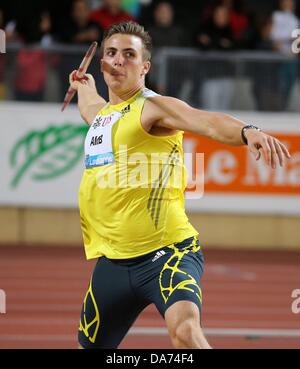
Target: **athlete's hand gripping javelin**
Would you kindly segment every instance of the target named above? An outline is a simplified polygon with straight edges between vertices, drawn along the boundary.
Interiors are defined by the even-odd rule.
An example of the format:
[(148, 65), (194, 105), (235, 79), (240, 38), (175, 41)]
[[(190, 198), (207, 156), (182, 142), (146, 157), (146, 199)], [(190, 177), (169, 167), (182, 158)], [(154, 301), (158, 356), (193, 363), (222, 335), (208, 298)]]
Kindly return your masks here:
[[(96, 51), (97, 47), (97, 42), (93, 42), (86, 53), (78, 69), (73, 72), (72, 73), (72, 80), (75, 81), (79, 81), (87, 79), (85, 75), (87, 69), (90, 64), (93, 57)], [(64, 99), (63, 105), (61, 109), (61, 111), (65, 111), (64, 110), (68, 105), (72, 99), (76, 92), (76, 90), (71, 87), (69, 87)]]

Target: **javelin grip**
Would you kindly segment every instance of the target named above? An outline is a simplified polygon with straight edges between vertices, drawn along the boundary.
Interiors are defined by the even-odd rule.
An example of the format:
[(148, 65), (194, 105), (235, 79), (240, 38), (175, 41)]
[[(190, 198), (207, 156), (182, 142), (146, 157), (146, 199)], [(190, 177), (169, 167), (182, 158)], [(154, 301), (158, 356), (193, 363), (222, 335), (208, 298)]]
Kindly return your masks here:
[[(89, 48), (86, 53), (76, 73), (77, 80), (78, 79), (83, 78), (87, 70), (96, 51), (98, 45), (96, 41), (94, 41)], [(68, 105), (71, 101), (76, 92), (77, 91), (70, 87), (69, 88), (64, 98), (63, 107), (62, 105), (61, 111), (63, 112)]]

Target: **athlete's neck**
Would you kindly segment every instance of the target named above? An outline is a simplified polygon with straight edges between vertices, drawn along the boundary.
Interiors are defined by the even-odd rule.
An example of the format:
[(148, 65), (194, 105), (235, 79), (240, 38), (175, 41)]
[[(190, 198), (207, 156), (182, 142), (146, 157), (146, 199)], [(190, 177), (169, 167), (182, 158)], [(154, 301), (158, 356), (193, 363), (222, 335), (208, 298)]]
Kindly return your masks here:
[(144, 84), (140, 84), (134, 88), (123, 92), (122, 93), (111, 91), (113, 90), (109, 89), (109, 103), (112, 105), (116, 105), (121, 103), (129, 99), (133, 96), (139, 91), (143, 89), (145, 87)]

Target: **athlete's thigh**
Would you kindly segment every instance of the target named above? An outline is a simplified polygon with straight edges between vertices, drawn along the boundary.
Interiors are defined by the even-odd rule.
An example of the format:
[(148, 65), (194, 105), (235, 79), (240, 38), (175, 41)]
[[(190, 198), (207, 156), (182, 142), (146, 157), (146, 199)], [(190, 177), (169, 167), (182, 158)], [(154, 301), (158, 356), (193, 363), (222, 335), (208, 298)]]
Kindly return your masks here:
[(200, 285), (200, 281), (204, 270), (204, 258), (198, 241), (196, 237), (185, 240), (180, 243), (176, 243), (164, 249), (166, 250), (166, 254), (158, 260), (159, 273), (156, 281), (153, 281), (153, 291), (156, 291), (153, 295), (153, 301), (163, 317), (167, 309), (176, 302), (181, 301), (190, 301), (196, 304), (201, 312), (202, 297), (202, 293)]
[(142, 309), (144, 308), (134, 295), (131, 288), (127, 269), (104, 258), (100, 258), (96, 265), (83, 303), (79, 328), (78, 338), (80, 345), (84, 348), (117, 348), (130, 327)]

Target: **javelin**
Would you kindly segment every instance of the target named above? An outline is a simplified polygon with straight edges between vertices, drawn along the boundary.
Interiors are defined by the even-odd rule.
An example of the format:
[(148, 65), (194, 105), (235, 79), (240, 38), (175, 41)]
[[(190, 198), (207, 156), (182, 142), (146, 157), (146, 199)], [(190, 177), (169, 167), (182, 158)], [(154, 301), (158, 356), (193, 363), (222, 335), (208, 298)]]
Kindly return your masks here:
[[(73, 76), (74, 80), (78, 80), (83, 79), (88, 67), (89, 66), (97, 48), (97, 43), (96, 41), (91, 44), (91, 45), (85, 55), (74, 77)], [(63, 107), (62, 105), (61, 111), (63, 112), (64, 110), (68, 105), (77, 91), (70, 87), (69, 88), (64, 98)]]

